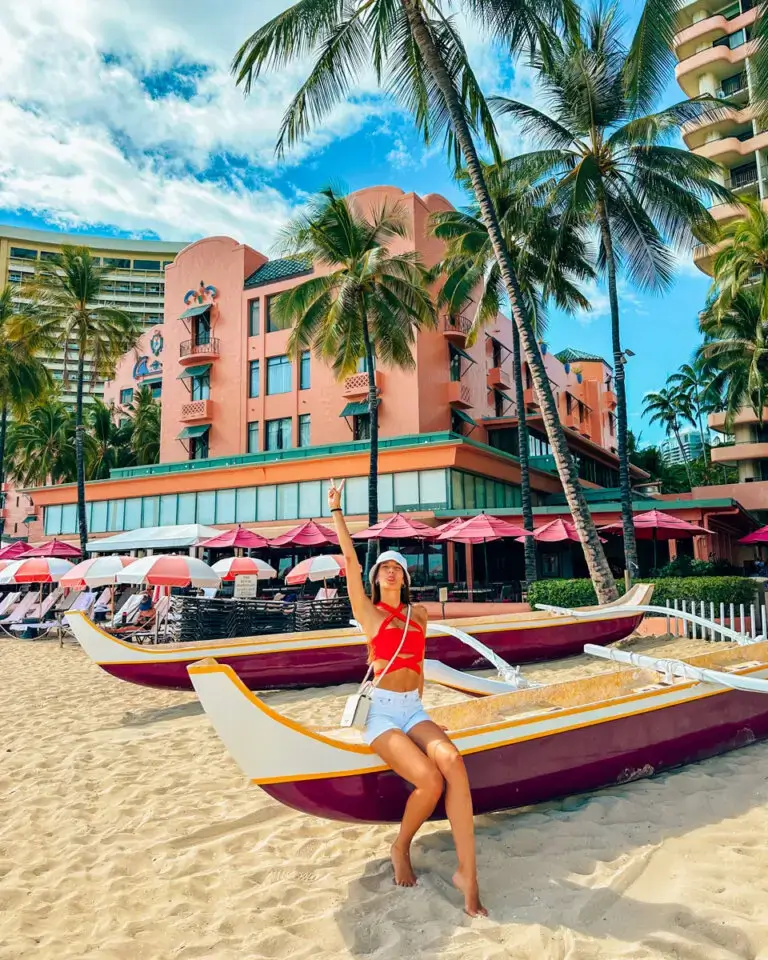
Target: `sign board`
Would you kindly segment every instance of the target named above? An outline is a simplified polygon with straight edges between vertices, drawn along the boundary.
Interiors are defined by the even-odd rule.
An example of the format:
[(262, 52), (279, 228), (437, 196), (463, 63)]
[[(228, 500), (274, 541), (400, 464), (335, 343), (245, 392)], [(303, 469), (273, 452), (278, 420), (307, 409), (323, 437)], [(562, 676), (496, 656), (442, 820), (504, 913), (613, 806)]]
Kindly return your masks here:
[(248, 598), (253, 598), (257, 596), (258, 577), (254, 575), (239, 575), (235, 577), (234, 596), (239, 599)]
[(439, 603), (446, 603), (448, 599), (448, 587), (439, 587)]

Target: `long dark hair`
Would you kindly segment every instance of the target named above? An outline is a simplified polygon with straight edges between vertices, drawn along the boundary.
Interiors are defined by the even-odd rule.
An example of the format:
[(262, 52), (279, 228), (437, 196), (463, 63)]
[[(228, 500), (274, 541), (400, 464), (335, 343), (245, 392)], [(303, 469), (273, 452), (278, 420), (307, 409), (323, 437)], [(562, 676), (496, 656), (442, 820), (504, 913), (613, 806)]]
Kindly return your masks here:
[[(410, 588), (406, 574), (403, 571), (403, 583), (401, 587), (400, 602), (406, 606), (411, 604)], [(374, 579), (372, 590), (372, 602), (377, 606), (381, 601), (381, 594), (380, 587), (378, 580)]]

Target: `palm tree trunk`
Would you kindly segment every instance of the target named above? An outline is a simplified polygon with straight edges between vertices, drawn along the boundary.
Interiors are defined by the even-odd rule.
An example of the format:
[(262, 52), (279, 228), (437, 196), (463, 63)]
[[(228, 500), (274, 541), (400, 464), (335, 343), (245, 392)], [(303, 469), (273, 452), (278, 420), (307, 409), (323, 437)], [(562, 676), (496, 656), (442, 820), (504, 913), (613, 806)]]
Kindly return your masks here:
[(689, 485), (689, 489), (693, 486), (690, 466), (680, 434), (678, 426), (673, 426), (673, 430), (683, 462), (685, 466), (687, 478)]
[(617, 291), (616, 266), (609, 221), (607, 215), (604, 199), (600, 198), (597, 203), (597, 216), (606, 257), (611, 318), (612, 348), (614, 363), (614, 375), (617, 403), (617, 439), (619, 466), (619, 478), (622, 524), (625, 560), (630, 577), (637, 576), (639, 572), (637, 549), (633, 517), (627, 438), (627, 411), (624, 360), (621, 346), (619, 308)]
[[(5, 402), (2, 407), (2, 412), (0, 415), (0, 508), (5, 508), (5, 497), (3, 490), (5, 479), (5, 473), (4, 464), (7, 429), (8, 406)], [(3, 534), (5, 521), (3, 513), (0, 513), (0, 538)]]
[[(363, 307), (362, 325), (369, 381), (368, 394), (370, 429), (369, 477), (368, 522), (370, 527), (378, 522), (378, 399), (375, 380), (374, 356), (366, 314)], [(378, 554), (378, 541), (372, 538), (368, 540), (367, 545), (365, 572), (366, 578)]]
[[(528, 530), (533, 530), (534, 526), (530, 482), (528, 432), (526, 418), (520, 342), (517, 328), (513, 325), (512, 335), (513, 353), (513, 372), (515, 383), (515, 397), (518, 416), (518, 454), (520, 463), (521, 483), (521, 501), (523, 525)], [(533, 537), (526, 537), (524, 541), (525, 559), (525, 574), (528, 584), (537, 579), (535, 543)]]
[(544, 424), (573, 521), (579, 533), (586, 560), (599, 602), (606, 603), (618, 598), (617, 589), (586, 502), (558, 415), (550, 383), (540, 354), (531, 322), (524, 309), (523, 300), (512, 262), (504, 241), (497, 215), (490, 196), (470, 129), (465, 116), (461, 101), (422, 15), (418, 0), (401, 0), (412, 34), (427, 67), (440, 91), (450, 118), (453, 133), (461, 150), (502, 277), (512, 313), (530, 369), (541, 407)]
[(710, 476), (709, 461), (707, 455), (703, 426), (702, 413), (701, 407), (697, 405), (697, 418), (700, 437), (702, 445), (702, 453), (705, 485), (710, 483)]
[(81, 343), (78, 355), (75, 434), (75, 446), (77, 481), (77, 496), (78, 518), (81, 552), (81, 559), (86, 559), (86, 549), (88, 536), (86, 515), (85, 498), (84, 436), (83, 411), (83, 399), (85, 351)]

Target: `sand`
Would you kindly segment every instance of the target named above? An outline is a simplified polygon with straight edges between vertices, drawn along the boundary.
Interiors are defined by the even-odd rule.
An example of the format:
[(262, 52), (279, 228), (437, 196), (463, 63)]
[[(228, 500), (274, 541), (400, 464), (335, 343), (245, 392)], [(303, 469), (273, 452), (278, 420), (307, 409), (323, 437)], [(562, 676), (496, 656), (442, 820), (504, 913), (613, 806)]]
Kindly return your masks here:
[[(395, 888), (385, 855), (395, 831), (391, 826), (360, 827), (316, 820), (286, 809), (246, 782), (212, 731), (193, 694), (147, 690), (114, 680), (89, 663), (78, 646), (2, 639), (3, 693), (0, 703), (0, 960), (87, 958), (130, 960), (365, 957), (431, 960), (438, 958), (612, 960), (619, 958), (768, 958), (768, 745), (761, 744), (657, 778), (519, 812), (477, 817), (478, 855), (489, 919), (467, 919), (449, 881), (455, 865), (451, 836), (442, 822), (426, 826), (415, 844), (414, 862), (421, 881), (415, 890)], [(268, 694), (268, 701), (296, 717), (332, 723), (349, 688)], [(604, 669), (610, 665), (578, 658), (529, 670), (540, 678)]]

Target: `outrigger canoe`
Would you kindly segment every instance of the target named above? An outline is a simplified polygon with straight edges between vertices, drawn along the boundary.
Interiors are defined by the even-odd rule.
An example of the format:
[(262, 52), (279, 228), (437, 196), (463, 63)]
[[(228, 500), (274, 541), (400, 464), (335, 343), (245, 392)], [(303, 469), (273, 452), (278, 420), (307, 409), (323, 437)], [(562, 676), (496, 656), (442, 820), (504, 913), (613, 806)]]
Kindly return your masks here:
[[(615, 672), (457, 703), (430, 711), (434, 720), (444, 725), (466, 762), (476, 813), (503, 810), (624, 783), (768, 738), (768, 641), (743, 646), (719, 644), (717, 650), (682, 663), (643, 657), (623, 651), (588, 646), (586, 651), (640, 666), (620, 668)], [(209, 658), (188, 668), (194, 687), (213, 726), (246, 777), (283, 804), (310, 815), (349, 822), (399, 822), (411, 787), (380, 760), (352, 729), (310, 728), (280, 715), (247, 688), (230, 667)], [(441, 801), (432, 819), (444, 819), (446, 815)]]
[[(98, 627), (84, 614), (76, 613), (66, 616), (71, 629), (88, 656), (103, 669), (118, 678), (146, 686), (180, 689), (192, 689), (187, 668), (193, 662), (210, 657), (233, 668), (247, 688), (258, 690), (318, 686), (360, 681), (366, 671), (367, 643), (359, 631), (352, 628), (171, 644), (141, 645), (115, 637)], [(644, 614), (622, 608), (648, 603), (654, 585), (638, 584), (619, 600), (603, 606), (577, 608), (578, 616), (547, 611), (505, 614), (444, 621), (446, 627), (458, 628), (483, 642), (502, 658), (517, 663), (556, 659), (580, 653), (586, 642), (605, 645), (626, 637), (635, 630)], [(426, 655), (458, 670), (484, 666), (483, 658), (451, 634), (440, 632), (440, 621), (431, 625)]]

